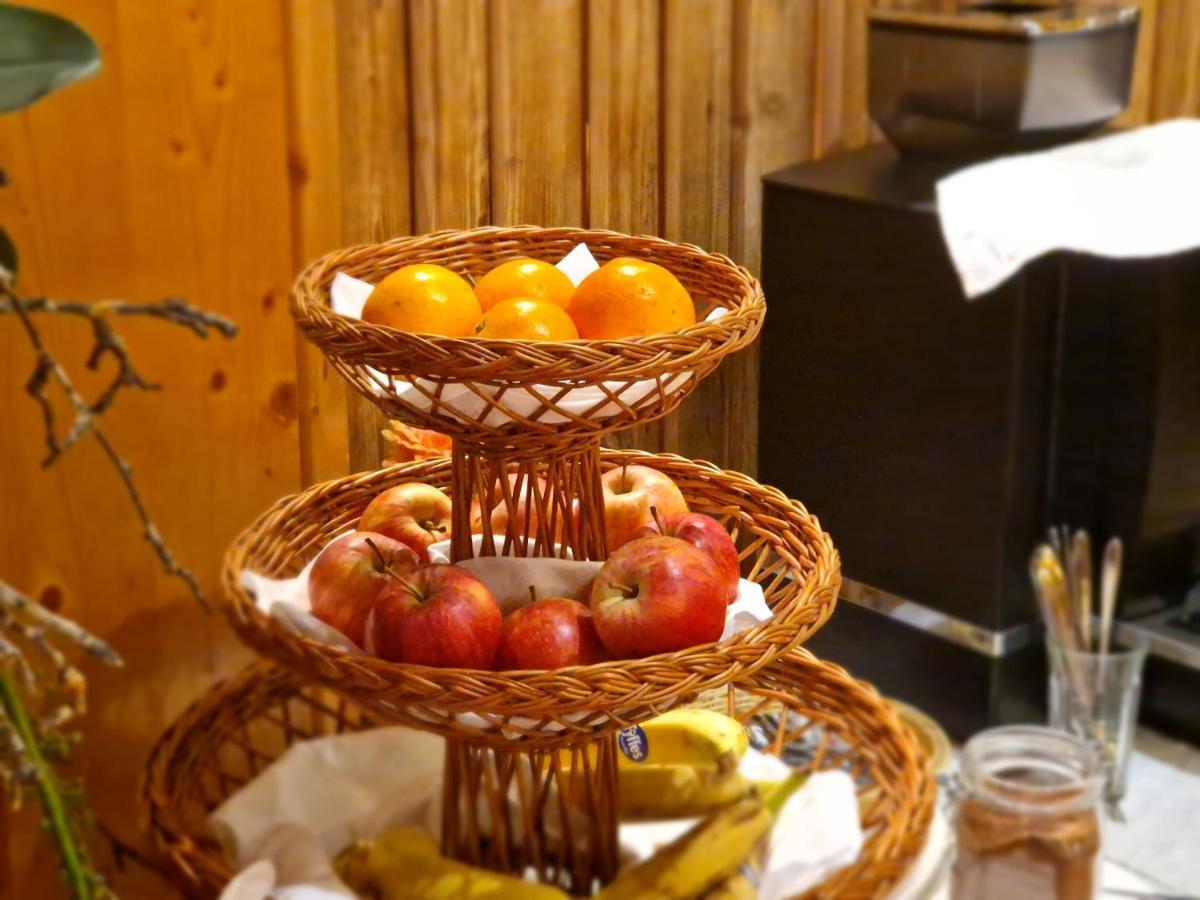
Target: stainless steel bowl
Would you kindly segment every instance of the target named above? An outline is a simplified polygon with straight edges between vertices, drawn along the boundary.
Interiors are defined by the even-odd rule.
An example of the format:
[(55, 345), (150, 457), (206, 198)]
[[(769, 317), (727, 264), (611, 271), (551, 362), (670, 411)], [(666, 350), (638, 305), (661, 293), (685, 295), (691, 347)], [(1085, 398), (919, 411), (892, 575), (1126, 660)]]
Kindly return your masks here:
[(1000, 2), (948, 3), (942, 0), (911, 4), (904, 11), (872, 9), (869, 21), (869, 105), (872, 118), (901, 153), (945, 157), (984, 157), (1039, 148), (1076, 139), (1105, 125), (1128, 105), (1139, 20), (1138, 8), (1129, 4)]

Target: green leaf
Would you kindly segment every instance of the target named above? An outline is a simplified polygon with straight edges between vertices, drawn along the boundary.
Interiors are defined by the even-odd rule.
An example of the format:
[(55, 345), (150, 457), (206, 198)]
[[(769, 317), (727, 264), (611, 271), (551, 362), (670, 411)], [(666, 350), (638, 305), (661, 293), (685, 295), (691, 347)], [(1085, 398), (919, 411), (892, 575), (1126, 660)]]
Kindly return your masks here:
[(97, 45), (83, 29), (66, 19), (52, 14), (7, 4), (0, 4), (0, 112), (12, 111), (29, 105), (48, 93), (93, 74), (100, 69), (100, 54)]
[(15, 247), (5, 230), (0, 226), (0, 265), (7, 269), (15, 279), (17, 272), (17, 252)]

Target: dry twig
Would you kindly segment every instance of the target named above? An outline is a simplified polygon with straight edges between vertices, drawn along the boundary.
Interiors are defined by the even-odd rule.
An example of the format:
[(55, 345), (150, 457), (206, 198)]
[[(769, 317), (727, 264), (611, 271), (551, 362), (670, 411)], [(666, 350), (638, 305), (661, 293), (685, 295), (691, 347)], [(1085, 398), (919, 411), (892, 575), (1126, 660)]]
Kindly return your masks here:
[[(118, 452), (100, 425), (99, 418), (110, 407), (122, 388), (144, 391), (157, 390), (160, 386), (141, 377), (121, 337), (112, 326), (112, 317), (131, 315), (150, 316), (184, 327), (203, 339), (214, 331), (228, 338), (237, 334), (234, 323), (175, 298), (149, 304), (108, 301), (81, 303), (40, 298), (20, 299), (13, 293), (11, 274), (0, 266), (0, 314), (13, 313), (19, 321), (35, 354), (35, 367), (24, 389), (41, 408), (47, 453), (42, 465), (50, 466), (85, 436), (92, 435), (116, 470), (149, 542), (166, 573), (184, 581), (195, 598), (208, 606), (195, 576), (174, 557), (155, 525), (134, 481), (132, 467)], [(60, 782), (53, 763), (65, 754), (68, 736), (59, 729), (84, 710), (86, 682), (83, 675), (53, 641), (69, 642), (109, 665), (121, 666), (121, 658), (108, 644), (79, 625), (42, 606), (7, 583), (0, 581), (0, 784), (17, 804), (26, 788), (38, 791), (47, 827), (58, 846), (72, 895), (81, 899), (110, 895), (92, 866), (76, 831), (79, 818), (78, 804)], [(94, 343), (85, 365), (95, 371), (107, 357), (114, 359), (117, 371), (93, 402), (87, 402), (46, 345), (34, 321), (39, 314), (78, 316), (90, 321)], [(74, 417), (61, 438), (48, 390), (56, 384), (69, 403)], [(32, 662), (31, 652), (42, 665)]]
[[(36, 357), (34, 370), (26, 385), (26, 392), (40, 405), (48, 451), (42, 465), (50, 466), (85, 435), (92, 435), (118, 473), (143, 528), (144, 537), (152, 547), (166, 573), (184, 581), (195, 598), (207, 607), (207, 602), (194, 574), (176, 559), (153, 522), (134, 481), (132, 466), (119, 454), (99, 424), (98, 416), (109, 407), (122, 387), (156, 391), (158, 386), (143, 379), (132, 363), (123, 341), (112, 328), (109, 318), (114, 315), (139, 315), (155, 317), (189, 329), (203, 339), (213, 330), (228, 338), (236, 334), (236, 325), (229, 320), (197, 308), (175, 297), (154, 304), (136, 304), (123, 301), (71, 302), (42, 298), (20, 299), (12, 292), (10, 275), (0, 267), (0, 313), (14, 313), (20, 321)], [(95, 343), (86, 364), (94, 370), (107, 355), (117, 360), (118, 372), (92, 404), (85, 401), (58, 360), (50, 353), (32, 317), (44, 313), (80, 316), (91, 321)], [(59, 439), (53, 408), (46, 391), (52, 381), (58, 384), (75, 414), (66, 435)]]

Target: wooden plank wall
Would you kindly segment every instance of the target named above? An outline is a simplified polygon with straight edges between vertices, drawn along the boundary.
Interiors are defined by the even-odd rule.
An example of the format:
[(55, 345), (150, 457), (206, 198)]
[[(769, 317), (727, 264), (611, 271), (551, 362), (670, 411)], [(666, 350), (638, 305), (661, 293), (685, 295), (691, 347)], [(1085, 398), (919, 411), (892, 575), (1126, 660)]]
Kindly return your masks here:
[[(126, 331), (147, 376), (163, 382), (164, 393), (124, 397), (108, 417), (112, 434), (131, 459), (161, 529), (214, 592), (221, 554), (234, 532), (276, 496), (379, 458), (374, 411), (351, 399), (318, 355), (297, 339), (285, 308), (288, 285), (302, 263), (335, 246), (439, 228), (495, 223), (583, 224), (695, 241), (758, 267), (761, 174), (784, 164), (861, 145), (873, 137), (866, 111), (864, 0), (171, 0), (23, 0), (78, 20), (102, 42), (105, 72), (25, 112), (0, 117), (0, 164), (11, 182), (0, 190), (0, 219), (22, 250), (24, 288), (74, 298), (183, 296), (236, 318), (243, 330), (238, 340), (200, 342), (155, 323), (129, 324)], [(92, 707), (78, 764), (100, 817), (128, 840), (136, 837), (134, 790), (147, 747), (186, 702), (245, 658), (218, 619), (201, 614), (176, 583), (159, 576), (112, 474), (92, 447), (80, 446), (58, 465), (43, 472), (37, 410), (20, 391), (33, 362), (12, 323), (0, 320), (1, 512), (0, 573), (36, 595), (61, 599), (62, 608), (119, 646), (129, 661), (122, 673), (93, 673)], [(619, 438), (623, 444), (674, 450), (746, 470), (754, 469), (757, 361), (753, 350), (728, 363), (678, 415)], [(1187, 0), (1142, 0), (1146, 15), (1129, 123), (1200, 113), (1200, 4)], [(28, 819), (11, 826), (13, 882), (28, 896), (55, 896), (46, 852)], [(76, 325), (55, 323), (47, 332), (67, 360), (79, 365), (87, 341)], [(126, 874), (117, 881), (124, 897), (163, 896), (144, 876)]]

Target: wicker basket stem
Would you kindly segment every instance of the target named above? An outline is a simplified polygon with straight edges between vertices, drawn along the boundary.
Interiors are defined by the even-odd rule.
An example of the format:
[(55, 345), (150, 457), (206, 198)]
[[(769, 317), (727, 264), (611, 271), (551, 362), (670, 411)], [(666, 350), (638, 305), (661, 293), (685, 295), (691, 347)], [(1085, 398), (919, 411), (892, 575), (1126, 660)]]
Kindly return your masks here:
[(477, 866), (518, 875), (532, 867), (539, 882), (559, 885), (577, 895), (586, 895), (615, 876), (618, 863), (617, 819), (615, 803), (617, 774), (615, 738), (610, 734), (598, 739), (558, 750), (511, 751), (453, 739), (446, 742), (442, 816), (442, 847), (444, 855)]
[(472, 498), (470, 503), (455, 502), (452, 512), (451, 556), (456, 562), (476, 555), (471, 533), (481, 534), (479, 556), (506, 555), (572, 557), (576, 559), (603, 559), (607, 556), (600, 479), (599, 438), (548, 440), (551, 448), (536, 458), (519, 453), (512, 456), (508, 447), (492, 448), (456, 439), (453, 444), (451, 482), (454, 497)]

